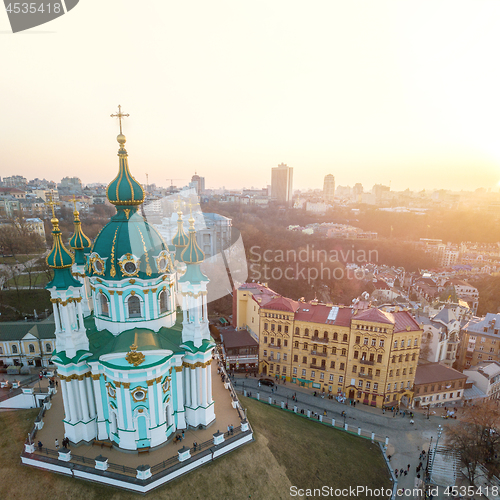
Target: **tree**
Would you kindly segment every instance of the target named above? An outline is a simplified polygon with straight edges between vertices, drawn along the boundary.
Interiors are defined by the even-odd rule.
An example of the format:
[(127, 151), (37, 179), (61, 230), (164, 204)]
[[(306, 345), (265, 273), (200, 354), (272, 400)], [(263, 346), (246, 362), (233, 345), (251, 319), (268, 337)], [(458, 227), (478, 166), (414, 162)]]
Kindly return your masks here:
[(446, 441), (451, 450), (459, 453), (462, 462), (466, 469), (469, 481), (473, 486), (477, 475), (477, 468), (479, 464), (485, 464), (492, 468), (497, 469), (499, 464), (497, 456), (500, 450), (500, 411), (495, 402), (490, 401), (485, 402), (464, 408), (464, 412), (461, 420), (460, 425), (448, 426), (446, 430), (447, 437)]

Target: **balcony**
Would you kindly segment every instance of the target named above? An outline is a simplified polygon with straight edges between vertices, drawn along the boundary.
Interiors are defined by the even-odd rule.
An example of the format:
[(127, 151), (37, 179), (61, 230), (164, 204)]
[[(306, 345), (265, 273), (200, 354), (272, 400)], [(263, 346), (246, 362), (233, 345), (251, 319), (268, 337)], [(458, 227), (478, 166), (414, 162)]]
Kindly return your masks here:
[(365, 379), (370, 379), (370, 381), (373, 377), (374, 376), (369, 374), (363, 373), (359, 373), (358, 376)]
[(313, 342), (317, 343), (328, 344), (329, 341), (327, 337), (327, 339), (318, 337), (317, 336), (313, 336), (311, 339)]
[(323, 357), (327, 357), (327, 353), (320, 352), (318, 351), (312, 350), (311, 353), (313, 355), (321, 356)]
[(310, 368), (315, 369), (322, 370), (326, 370), (326, 366), (317, 366), (319, 365), (310, 364)]
[(272, 344), (268, 344), (268, 347), (275, 349), (280, 349), (283, 347), (280, 345)]
[(374, 361), (370, 361), (365, 359), (360, 359), (359, 361), (361, 364), (373, 366), (375, 363)]

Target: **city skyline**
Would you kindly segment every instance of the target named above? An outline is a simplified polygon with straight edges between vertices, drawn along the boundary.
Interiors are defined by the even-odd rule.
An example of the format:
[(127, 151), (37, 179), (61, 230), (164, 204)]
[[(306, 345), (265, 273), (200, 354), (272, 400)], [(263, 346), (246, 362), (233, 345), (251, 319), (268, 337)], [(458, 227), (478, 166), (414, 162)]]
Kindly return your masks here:
[(434, 2), (429, 5), (388, 2), (349, 4), (282, 2), (245, 4), (189, 2), (181, 5), (154, 2), (141, 12), (132, 0), (111, 0), (104, 5), (90, 0), (45, 27), (12, 35), (5, 11), (0, 16), (5, 71), (9, 76), (0, 83), (5, 99), (0, 130), (3, 140), (1, 177), (20, 173), (27, 178), (77, 176), (86, 184), (106, 181), (115, 172), (118, 123), (108, 115), (115, 114), (119, 103), (130, 117), (123, 121), (131, 167), (138, 181), (167, 186), (172, 178), (185, 185), (196, 171), (206, 178), (206, 188), (264, 187), (271, 183), (271, 169), (284, 162), (294, 169), (294, 188), (321, 189), (325, 175), (331, 173), (341, 187), (361, 182), (366, 189), (380, 182), (395, 190), (499, 188), (500, 170), (498, 71), (492, 64), (500, 38), (496, 28), (500, 6), (492, 2)]

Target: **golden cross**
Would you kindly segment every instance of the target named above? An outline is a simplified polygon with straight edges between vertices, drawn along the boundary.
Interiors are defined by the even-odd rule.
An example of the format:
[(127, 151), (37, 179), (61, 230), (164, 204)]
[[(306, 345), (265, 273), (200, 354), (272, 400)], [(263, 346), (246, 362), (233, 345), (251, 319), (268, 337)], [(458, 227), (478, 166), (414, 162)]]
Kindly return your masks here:
[(180, 196), (181, 195), (178, 195), (178, 199), (176, 201), (176, 207), (178, 211), (180, 211), (182, 207), (182, 203), (183, 201)]
[(54, 202), (53, 199), (53, 191), (51, 190), (50, 194), (46, 196), (49, 198), (49, 201), (44, 203), (45, 206), (50, 206), (52, 210), (52, 214), (53, 218), (55, 218), (55, 214), (54, 205), (60, 205), (60, 203), (58, 202)]
[(122, 121), (121, 123), (122, 117), (129, 117), (129, 114), (125, 114), (121, 112), (121, 105), (118, 105), (119, 110), (117, 114), (113, 114), (109, 116), (113, 117), (117, 117), (119, 118), (120, 130), (120, 134), (122, 134)]
[(76, 206), (77, 200), (75, 195), (73, 195), (73, 196), (69, 201), (73, 202), (74, 206), (75, 213), (77, 210), (77, 204)]

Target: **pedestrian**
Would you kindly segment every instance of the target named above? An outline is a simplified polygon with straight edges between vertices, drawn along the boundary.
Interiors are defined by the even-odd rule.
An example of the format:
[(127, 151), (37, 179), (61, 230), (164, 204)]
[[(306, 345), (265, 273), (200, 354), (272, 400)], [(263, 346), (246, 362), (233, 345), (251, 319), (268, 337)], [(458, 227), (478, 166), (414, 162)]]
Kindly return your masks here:
[(58, 449), (59, 447), (59, 443), (57, 437), (55, 440), (55, 448)]
[(185, 434), (183, 429), (182, 431), (182, 439), (186, 438), (185, 437)]
[(392, 456), (393, 455), (388, 455), (387, 457), (388, 461), (390, 461)]
[(404, 471), (404, 475), (407, 476), (408, 472), (409, 471)]
[(259, 387), (261, 387), (261, 383), (259, 379), (258, 386)]
[(55, 385), (56, 383), (56, 388), (58, 388), (58, 381), (56, 378)]
[(407, 467), (407, 471), (411, 470), (410, 469), (410, 464), (408, 464)]
[(400, 476), (403, 475), (404, 470), (403, 469), (402, 467), (400, 470)]
[(39, 439), (38, 444), (38, 448), (41, 453), (43, 446), (43, 445), (41, 441)]

